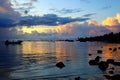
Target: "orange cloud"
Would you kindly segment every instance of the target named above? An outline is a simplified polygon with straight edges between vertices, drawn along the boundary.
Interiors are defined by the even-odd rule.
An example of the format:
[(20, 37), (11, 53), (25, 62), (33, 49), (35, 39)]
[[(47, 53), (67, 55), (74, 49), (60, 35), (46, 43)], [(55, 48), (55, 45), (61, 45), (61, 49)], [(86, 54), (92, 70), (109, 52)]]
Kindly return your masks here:
[(73, 35), (77, 32), (75, 30), (77, 29), (75, 29), (78, 24), (79, 26), (79, 23), (77, 22), (71, 22), (73, 23), (64, 24), (66, 25), (61, 25), (57, 27), (56, 26), (56, 31), (59, 33), (68, 33)]
[(34, 32), (41, 33), (47, 33), (52, 32), (50, 33), (55, 32), (55, 27), (49, 26), (34, 26), (30, 27), (24, 26), (21, 28), (17, 27), (16, 29), (17, 31), (22, 33), (22, 34), (26, 33), (31, 34)]
[(95, 20), (90, 20), (88, 23), (88, 25), (93, 25), (98, 26), (99, 25), (97, 21)]
[(108, 17), (107, 19), (102, 22), (103, 27), (104, 26), (108, 26), (112, 27), (113, 26), (117, 26), (119, 24), (117, 19), (116, 18)]
[(103, 20), (102, 24), (97, 24), (99, 23), (95, 20), (91, 20), (88, 22), (82, 23), (76, 22), (72, 22), (67, 24), (56, 26), (41, 26), (43, 25), (38, 26), (26, 27), (28, 26), (18, 27), (16, 28), (17, 32), (21, 34), (25, 34), (27, 33), (31, 35), (34, 34), (41, 34), (43, 33), (52, 35), (53, 33), (53, 36), (55, 32), (56, 33), (55, 36), (57, 35), (58, 38), (60, 35), (60, 39), (62, 37), (74, 37), (87, 36), (91, 36), (102, 35), (106, 33), (113, 32), (119, 32), (120, 28), (119, 27), (120, 23), (118, 22), (120, 19), (120, 14), (117, 14), (116, 17), (109, 17), (104, 20)]
[(113, 32), (119, 32), (120, 19), (120, 13), (118, 13), (117, 12), (116, 17), (110, 17), (106, 18), (102, 23), (102, 26), (106, 27), (107, 29)]
[(116, 18), (120, 24), (120, 13), (117, 13)]
[(2, 13), (6, 13), (7, 12), (5, 8), (1, 7), (0, 8), (0, 12)]

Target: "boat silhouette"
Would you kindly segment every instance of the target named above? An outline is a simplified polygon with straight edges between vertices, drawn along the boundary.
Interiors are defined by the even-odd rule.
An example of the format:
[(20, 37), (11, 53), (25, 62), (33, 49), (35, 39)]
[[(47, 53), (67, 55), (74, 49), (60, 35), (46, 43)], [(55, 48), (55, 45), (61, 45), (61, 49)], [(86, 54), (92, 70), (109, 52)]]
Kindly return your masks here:
[(23, 41), (20, 40), (16, 41), (12, 41), (6, 40), (5, 43), (5, 45), (8, 45), (13, 44), (13, 45), (17, 44), (21, 44)]

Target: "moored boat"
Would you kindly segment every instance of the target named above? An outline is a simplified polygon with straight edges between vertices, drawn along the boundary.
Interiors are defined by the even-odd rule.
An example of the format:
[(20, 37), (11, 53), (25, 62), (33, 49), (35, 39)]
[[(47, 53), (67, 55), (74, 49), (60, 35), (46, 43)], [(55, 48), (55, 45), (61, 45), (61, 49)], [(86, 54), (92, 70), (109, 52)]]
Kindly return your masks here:
[(24, 41), (19, 40), (17, 41), (10, 41), (6, 40), (5, 43), (5, 45), (14, 44), (12, 45), (16, 44), (20, 44)]

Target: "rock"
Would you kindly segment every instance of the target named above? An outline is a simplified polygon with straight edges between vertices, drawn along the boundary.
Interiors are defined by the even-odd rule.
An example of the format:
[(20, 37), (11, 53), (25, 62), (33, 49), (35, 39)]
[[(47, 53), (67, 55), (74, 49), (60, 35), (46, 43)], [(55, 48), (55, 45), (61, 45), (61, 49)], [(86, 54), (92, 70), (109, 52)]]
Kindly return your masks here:
[(120, 49), (120, 47), (117, 48)]
[(115, 73), (113, 71), (109, 71), (110, 75), (111, 74)]
[(113, 76), (112, 79), (113, 80), (120, 80), (120, 75), (118, 74), (117, 74)]
[(80, 80), (80, 77), (76, 77), (75, 80)]
[(94, 59), (96, 60), (90, 60), (89, 63), (91, 65), (98, 65), (99, 62), (101, 57), (98, 56)]
[(114, 62), (114, 60), (112, 59), (107, 59), (107, 63), (109, 63), (113, 64)]
[(99, 62), (101, 57), (99, 56), (98, 55), (95, 59), (95, 61)]
[(93, 54), (88, 54), (90, 56)]
[(113, 52), (117, 51), (117, 48), (115, 48), (114, 47)]
[(89, 63), (91, 65), (98, 65), (98, 62), (94, 60), (90, 60)]
[(104, 71), (108, 68), (109, 64), (107, 62), (101, 61), (98, 65), (99, 69), (103, 70)]
[(64, 64), (63, 62), (58, 62), (56, 65), (56, 67), (60, 68), (60, 69), (66, 66)]
[(120, 75), (118, 74), (112, 76), (106, 75), (104, 75), (107, 79), (112, 80), (120, 80)]
[(120, 62), (114, 62), (113, 65), (120, 66)]
[(112, 48), (109, 48), (109, 50), (112, 50)]
[(104, 75), (105, 77), (106, 78), (111, 80), (113, 76), (108, 75)]
[(100, 50), (97, 50), (97, 53), (102, 53), (104, 51)]

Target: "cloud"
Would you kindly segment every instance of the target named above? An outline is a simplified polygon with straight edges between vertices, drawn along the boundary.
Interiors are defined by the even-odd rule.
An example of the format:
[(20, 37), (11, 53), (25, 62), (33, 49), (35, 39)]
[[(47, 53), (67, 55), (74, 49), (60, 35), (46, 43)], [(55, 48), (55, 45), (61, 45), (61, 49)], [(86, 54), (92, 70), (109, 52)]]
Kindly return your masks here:
[(104, 20), (103, 21), (101, 25), (104, 27), (105, 27), (111, 31), (112, 32), (119, 32), (120, 30), (120, 13), (117, 13), (115, 17), (108, 17)]
[(82, 11), (80, 8), (73, 9), (69, 9), (63, 8), (59, 10), (60, 9), (56, 9), (52, 8), (48, 10), (55, 12), (62, 14), (69, 14), (74, 13), (78, 13)]
[[(75, 22), (71, 22), (64, 24), (53, 26), (49, 26), (52, 24), (42, 26), (42, 25), (37, 26), (37, 25), (29, 27), (30, 26), (14, 27), (13, 27), (9, 29), (7, 28), (6, 32), (8, 33), (4, 36), (1, 37), (7, 38), (7, 34), (8, 35), (12, 35), (11, 39), (12, 38), (19, 39), (27, 39), (34, 40), (32, 39), (41, 40), (51, 40), (68, 39), (77, 39), (79, 37), (93, 36), (97, 36), (112, 32), (116, 33), (120, 31), (120, 23), (118, 23), (119, 15), (118, 13), (116, 16), (117, 17), (109, 18), (109, 17), (104, 20), (103, 19), (104, 24), (100, 24), (95, 20), (90, 20), (87, 22), (84, 21), (83, 23)], [(56, 16), (58, 15), (54, 15), (48, 14), (50, 15), (45, 15), (39, 18), (37, 16), (36, 19), (26, 17), (27, 19), (36, 20), (37, 18), (43, 20), (47, 18), (47, 19), (49, 22), (48, 18), (52, 19), (53, 21), (61, 19), (61, 17)], [(1, 34), (3, 34), (3, 29), (0, 33)], [(111, 23), (109, 26), (108, 23)], [(9, 36), (8, 37), (10, 38)]]
[[(88, 20), (91, 19), (86, 17), (86, 18), (79, 17), (75, 18), (67, 17), (59, 17), (58, 15), (54, 14), (46, 14), (42, 16), (23, 16), (19, 13), (22, 13), (27, 14), (31, 8), (32, 8), (34, 7), (30, 5), (33, 5), (33, 2), (37, 2), (37, 0), (28, 0), (24, 2), (19, 2), (19, 0), (0, 0), (0, 27), (9, 27), (22, 26), (27, 25), (25, 26), (41, 25), (46, 25), (53, 26), (66, 24), (72, 22), (83, 22)], [(70, 13), (79, 12), (82, 10), (76, 9), (66, 9), (64, 8), (60, 10), (63, 13)]]
[(12, 3), (12, 7), (21, 14), (23, 15), (28, 13), (30, 10), (34, 8), (33, 4), (39, 0), (29, 0), (22, 2), (21, 2), (18, 0), (14, 0), (10, 3)]
[[(20, 2), (19, 0), (0, 0), (0, 27), (9, 27), (22, 26), (27, 25), (25, 26), (41, 25), (46, 25), (53, 26), (65, 24), (72, 22), (76, 22), (77, 21), (81, 22), (89, 20), (89, 18), (81, 18), (83, 17), (79, 18), (81, 17), (76, 18), (66, 17), (60, 17), (55, 14), (46, 14), (42, 16), (24, 16), (20, 15), (23, 13), (26, 14), (28, 13), (30, 9), (35, 8), (31, 5), (33, 5), (33, 3), (39, 1), (37, 0), (28, 0), (24, 2)], [(63, 13), (67, 13), (67, 12), (69, 13), (78, 12), (81, 10), (75, 9), (65, 9), (65, 8), (60, 11)]]
[(11, 8), (11, 4), (9, 0), (0, 0), (0, 13), (8, 13), (6, 12), (12, 13), (13, 9)]
[(99, 26), (99, 23), (95, 20), (89, 20), (88, 23), (88, 25), (92, 25)]
[(62, 39), (77, 39), (79, 37), (94, 36), (103, 35), (103, 34), (111, 32), (111, 31), (106, 28), (107, 27), (97, 26), (96, 28), (96, 25), (88, 25), (88, 23), (86, 22), (83, 24), (78, 23), (80, 22), (73, 22), (66, 24), (52, 27), (51, 25), (51, 27), (45, 26), (47, 27), (43, 26), (44, 27), (40, 26), (36, 26), (30, 27), (24, 26), (20, 28), (21, 27), (17, 27), (16, 30), (16, 31), (22, 35), (26, 36), (26, 38), (28, 38), (32, 37), (32, 39), (48, 40), (53, 39), (51, 40)]
[[(28, 27), (27, 26), (20, 29), (17, 29), (18, 33), (20, 31), (22, 33), (26, 34), (30, 36), (31, 34), (33, 37), (33, 34), (35, 38), (35, 35), (37, 39), (37, 35), (39, 39), (43, 39), (45, 40), (49, 38), (47, 37), (52, 36), (52, 37), (48, 39), (70, 39), (70, 38), (73, 39), (77, 39), (79, 37), (93, 36), (97, 36), (112, 32), (116, 33), (120, 31), (120, 23), (118, 21), (119, 17), (119, 13), (115, 16), (117, 17), (109, 17), (102, 21), (104, 22), (101, 24), (100, 24), (95, 20), (90, 20), (87, 22), (82, 23), (76, 22), (72, 22), (64, 24), (53, 26), (55, 27), (50, 26), (52, 27), (48, 26), (47, 28), (47, 26), (45, 27), (41, 26), (43, 27), (38, 26)], [(51, 15), (46, 15), (47, 17)], [(54, 16), (55, 18), (55, 15)], [(40, 37), (41, 36), (43, 37)]]
[(82, 22), (89, 20), (89, 18), (78, 18), (64, 17), (60, 17), (55, 14), (46, 14), (42, 16), (30, 16), (22, 17), (22, 20), (17, 24), (23, 26), (24, 25), (28, 26), (37, 25), (44, 25), (53, 26), (65, 24), (72, 22), (77, 22), (75, 21)]
[(5, 27), (14, 26), (15, 23), (19, 20), (20, 14), (18, 12), (14, 11), (15, 10), (11, 7), (12, 5), (10, 2), (10, 0), (0, 0), (0, 27)]
[(5, 8), (1, 7), (0, 8), (0, 12), (2, 13), (6, 13), (7, 11)]
[(117, 13), (116, 18), (120, 24), (120, 13)]
[(97, 13), (91, 13), (83, 15), (83, 17), (90, 17), (96, 14)]
[(111, 26), (109, 27), (114, 26), (120, 25), (119, 24), (119, 23), (117, 19), (115, 18), (109, 17), (105, 19), (102, 23), (102, 25), (107, 26)]

